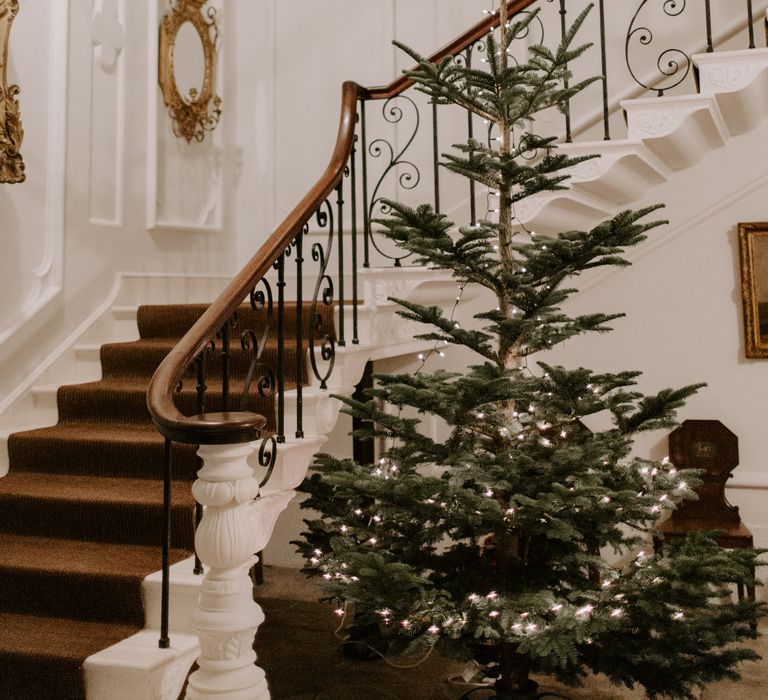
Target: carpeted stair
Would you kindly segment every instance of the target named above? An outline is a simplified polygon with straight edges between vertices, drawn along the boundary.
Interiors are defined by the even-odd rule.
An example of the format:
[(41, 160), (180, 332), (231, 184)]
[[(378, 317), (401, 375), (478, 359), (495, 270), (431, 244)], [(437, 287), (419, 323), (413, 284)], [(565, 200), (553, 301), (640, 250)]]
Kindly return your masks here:
[[(157, 365), (206, 308), (200, 305), (143, 306), (138, 309), (139, 341), (104, 345), (101, 349), (102, 380), (59, 388), (57, 398), (59, 421), (54, 426), (12, 434), (8, 443), (10, 472), (0, 483), (0, 700), (81, 700), (85, 697), (80, 669), (86, 657), (138, 631), (145, 625), (140, 586), (145, 576), (161, 567), (162, 484), (164, 439), (152, 426), (145, 404), (146, 387)], [(190, 487), (199, 466), (195, 446), (173, 445), (172, 563), (192, 555), (194, 537), (193, 504)], [(253, 328), (260, 337), (266, 313), (242, 306), (231, 328), (232, 407), (237, 403), (251, 355), (240, 347), (242, 331)], [(210, 412), (221, 409), (219, 343), (208, 355), (205, 408)], [(187, 414), (197, 413), (195, 372), (190, 373), (177, 397), (178, 406)], [(247, 408), (267, 416), (270, 431), (276, 426), (272, 399), (259, 396), (253, 386)], [(296, 340), (286, 337), (284, 354), (286, 389), (295, 387)], [(262, 363), (276, 365), (277, 349), (273, 331), (262, 356)], [(296, 307), (285, 305), (285, 328), (295, 326)], [(304, 338), (309, 331), (309, 308), (304, 314)], [(330, 324), (329, 309), (323, 321)]]

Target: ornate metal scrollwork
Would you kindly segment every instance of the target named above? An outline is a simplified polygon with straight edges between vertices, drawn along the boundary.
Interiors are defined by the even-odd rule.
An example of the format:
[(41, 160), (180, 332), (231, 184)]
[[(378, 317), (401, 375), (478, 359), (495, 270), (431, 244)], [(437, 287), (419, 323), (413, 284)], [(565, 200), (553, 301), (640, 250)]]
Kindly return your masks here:
[[(202, 142), (207, 131), (212, 131), (218, 123), (221, 115), (221, 98), (215, 94), (216, 46), (219, 37), (215, 8), (209, 7), (205, 16), (201, 8), (207, 0), (177, 0), (161, 22), (159, 40), (159, 81), (165, 102), (173, 123), (173, 132), (178, 137), (182, 137), (189, 143), (193, 141)], [(204, 62), (204, 71), (200, 90), (194, 87), (190, 88), (187, 95), (182, 95), (178, 87), (174, 67), (174, 51), (179, 30), (188, 21), (194, 29), (201, 40)]]
[(19, 85), (7, 85), (8, 42), (11, 26), (19, 8), (18, 0), (0, 0), (0, 183), (16, 184), (25, 181), (25, 168), (20, 150), (24, 134), (21, 122), (19, 103), (17, 97), (20, 92)]
[[(332, 278), (326, 272), (329, 257), (332, 251), (335, 232), (335, 222), (331, 204), (326, 200), (316, 214), (317, 224), (321, 229), (328, 227), (328, 236), (325, 247), (320, 243), (314, 243), (311, 248), (311, 255), (314, 262), (318, 263), (319, 269), (311, 303), (308, 344), (310, 361), (314, 375), (320, 382), (320, 389), (327, 389), (327, 380), (331, 375), (335, 361), (335, 342), (332, 328), (325, 328), (325, 321), (318, 309), (319, 302), (326, 307), (332, 306), (334, 302), (334, 284)], [(327, 365), (325, 373), (320, 371), (316, 350), (316, 339), (322, 335), (322, 341), (320, 347), (320, 357)]]
[(276, 463), (277, 455), (277, 441), (274, 436), (270, 436), (263, 439), (258, 450), (258, 462), (260, 466), (266, 469), (266, 473), (259, 484), (259, 488), (263, 488), (268, 482), (273, 472)]
[[(259, 395), (263, 397), (271, 397), (275, 394), (276, 380), (274, 372), (270, 366), (262, 362), (262, 358), (267, 341), (272, 329), (274, 314), (273, 294), (271, 286), (267, 279), (262, 279), (260, 283), (265, 288), (261, 290), (256, 288), (252, 289), (249, 295), (250, 305), (253, 310), (264, 309), (266, 316), (263, 330), (259, 337), (253, 329), (247, 329), (241, 333), (241, 347), (243, 351), (252, 354), (241, 397), (241, 410), (246, 410), (248, 397), (253, 380), (256, 379), (256, 386)], [(257, 376), (257, 371), (262, 372)]]
[[(394, 147), (385, 138), (379, 138), (371, 142), (368, 148), (368, 155), (374, 158), (379, 158), (387, 154), (389, 159), (373, 190), (370, 201), (367, 205), (369, 222), (374, 219), (374, 210), (378, 205), (380, 214), (387, 215), (390, 209), (382, 201), (384, 197), (380, 193), (381, 186), (389, 174), (397, 168), (404, 168), (397, 179), (399, 184), (403, 189), (412, 190), (419, 184), (421, 177), (418, 167), (411, 161), (407, 160), (404, 156), (414, 141), (419, 130), (420, 124), (420, 117), (418, 107), (412, 99), (404, 95), (398, 95), (387, 100), (382, 107), (382, 115), (388, 123), (395, 125), (403, 121), (404, 111), (394, 100), (402, 100), (412, 107), (415, 118), (414, 126), (403, 147), (396, 154)], [(371, 235), (371, 242), (376, 250), (383, 256), (395, 261), (396, 266), (411, 254), (399, 256), (387, 254), (378, 245), (375, 237)]]
[[(691, 57), (681, 49), (675, 48), (664, 49), (657, 57), (656, 62), (658, 73), (657, 79), (649, 80), (647, 84), (640, 79), (636, 73), (630, 53), (632, 43), (636, 42), (641, 46), (650, 46), (654, 39), (654, 33), (648, 26), (638, 24), (638, 17), (647, 4), (649, 0), (642, 0), (629, 25), (625, 43), (625, 56), (626, 64), (631, 75), (637, 84), (646, 89), (657, 90), (660, 97), (664, 92), (681, 84), (689, 74), (691, 67)], [(687, 6), (686, 0), (664, 0), (662, 6), (663, 12), (670, 17), (680, 16), (685, 10)]]

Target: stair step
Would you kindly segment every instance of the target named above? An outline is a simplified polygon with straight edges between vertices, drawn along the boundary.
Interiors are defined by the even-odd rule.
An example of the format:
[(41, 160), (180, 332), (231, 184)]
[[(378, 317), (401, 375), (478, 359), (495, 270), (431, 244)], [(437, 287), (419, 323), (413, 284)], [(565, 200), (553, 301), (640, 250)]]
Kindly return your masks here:
[(714, 97), (706, 95), (685, 95), (678, 96), (647, 98), (624, 101), (620, 104), (627, 114), (628, 136), (629, 140), (641, 140), (652, 153), (673, 170), (688, 168), (695, 164), (708, 152), (723, 145), (729, 136), (728, 131)]
[[(61, 687), (76, 688), (80, 680), (82, 659), (136, 632), (136, 626), (104, 623), (34, 615), (23, 615), (7, 612), (0, 612), (0, 700), (40, 700), (44, 698), (61, 698)], [(30, 678), (34, 678), (34, 687), (30, 688)], [(85, 696), (81, 697), (66, 700), (84, 700)], [(45, 659), (46, 663), (41, 666), (40, 659)]]
[[(0, 563), (0, 578), (3, 582), (3, 595), (0, 601), (0, 610), (7, 612), (136, 625), (143, 626), (144, 612), (140, 592), (141, 584), (148, 572), (156, 570), (160, 566), (161, 555), (160, 546), (131, 545), (13, 535), (0, 533), (0, 550), (4, 554)], [(172, 562), (189, 557), (189, 550), (171, 549)], [(113, 603), (116, 598), (122, 601), (118, 607)]]
[(572, 157), (586, 156), (598, 153), (600, 157), (587, 160), (568, 170), (572, 190), (576, 192), (584, 192), (593, 197), (598, 197), (616, 204), (624, 204), (637, 199), (650, 187), (665, 181), (671, 174), (670, 169), (639, 141), (621, 140), (589, 142), (564, 144), (559, 147), (560, 151)]
[[(84, 422), (65, 426), (53, 426), (12, 434), (8, 439), (8, 453), (15, 469), (32, 472), (110, 476), (116, 474), (126, 478), (160, 479), (160, 468), (164, 463), (164, 439), (151, 424), (141, 424), (121, 425), (117, 435), (105, 424)], [(173, 443), (174, 476), (179, 479), (192, 479), (200, 465), (196, 455), (196, 446)]]
[(145, 629), (112, 645), (87, 658), (83, 665), (83, 671), (87, 700), (134, 700), (146, 698), (174, 700), (179, 696), (188, 672), (200, 651), (198, 637), (194, 634), (174, 631), (170, 635), (170, 648), (158, 649), (159, 630), (155, 629)]
[[(15, 470), (3, 480), (3, 487), (0, 491), (0, 532), (12, 532), (29, 536), (66, 538), (128, 544), (133, 543), (156, 546), (163, 521), (163, 487), (158, 480), (132, 479), (22, 472)], [(173, 547), (194, 548), (194, 500), (191, 494), (191, 483), (181, 481), (172, 490), (171, 531)]]
[(737, 135), (754, 129), (765, 117), (765, 108), (768, 103), (768, 49), (750, 49), (739, 51), (698, 54), (692, 55), (692, 60), (699, 73), (700, 95), (713, 95), (730, 134)]

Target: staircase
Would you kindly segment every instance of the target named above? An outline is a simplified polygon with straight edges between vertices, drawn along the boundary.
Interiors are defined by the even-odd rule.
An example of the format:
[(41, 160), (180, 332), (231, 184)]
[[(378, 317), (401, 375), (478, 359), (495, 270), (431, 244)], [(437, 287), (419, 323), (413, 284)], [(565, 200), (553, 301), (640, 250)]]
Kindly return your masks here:
[[(160, 613), (160, 538), (162, 514), (163, 439), (151, 423), (145, 404), (146, 387), (157, 365), (207, 307), (200, 304), (125, 305), (125, 301), (158, 297), (158, 278), (149, 283), (129, 279), (110, 307), (57, 362), (3, 423), (58, 421), (54, 425), (22, 431), (5, 430), (6, 456), (0, 467), (9, 474), (0, 483), (0, 568), (5, 584), (0, 603), (0, 699), (7, 700), (50, 698), (135, 698), (176, 696), (200, 645), (190, 632), (188, 619), (197, 599), (201, 577), (193, 574), (194, 499), (190, 487), (200, 465), (195, 446), (175, 444), (173, 457), (171, 649), (157, 650)], [(415, 298), (420, 288), (439, 296), (453, 293), (454, 284), (434, 273), (405, 268), (382, 280), (379, 270), (363, 275), (363, 302), (359, 311), (361, 342), (348, 352), (340, 352), (332, 390), (351, 393), (369, 357), (377, 359), (421, 351), (427, 344), (413, 340), (413, 326), (396, 318), (387, 297), (396, 289)], [(269, 483), (274, 492), (290, 490), (299, 484), (312, 456), (332, 430), (338, 415), (338, 403), (311, 383), (304, 372), (305, 439), (288, 439)], [(256, 395), (249, 407), (268, 417), (268, 432), (275, 432), (275, 401)], [(241, 382), (249, 363), (245, 352), (236, 346), (230, 356), (233, 382)], [(233, 331), (264, 324), (263, 313), (243, 306)], [(178, 397), (188, 414), (196, 412), (196, 378), (191, 375)], [(139, 339), (97, 344), (93, 342), (98, 335), (131, 336), (132, 323)], [(286, 341), (285, 367), (295, 367), (295, 339)], [(295, 379), (288, 370), (287, 404), (295, 403)], [(56, 378), (66, 376), (93, 380), (58, 387)], [(165, 285), (178, 288), (181, 297), (190, 280), (170, 279)], [(275, 342), (267, 345), (264, 360), (275, 366)], [(222, 397), (213, 392), (205, 400), (214, 410)], [(305, 352), (310, 314), (304, 314)], [(287, 432), (296, 432), (291, 417)]]
[[(102, 699), (175, 697), (200, 646), (188, 623), (200, 592), (201, 577), (193, 574), (193, 481), (200, 466), (196, 443), (173, 442), (170, 649), (157, 649), (161, 588), (158, 537), (162, 515), (163, 438), (155, 429), (143, 402), (151, 375), (166, 355), (205, 312), (200, 298), (214, 298), (218, 280), (202, 294), (190, 293), (186, 281), (178, 279), (164, 285), (124, 280), (107, 309), (64, 350), (44, 376), (2, 417), (0, 437), (7, 438), (7, 461), (0, 457), (0, 500), (0, 573), (5, 586), (0, 601), (0, 700), (48, 697)], [(733, 136), (753, 129), (762, 121), (768, 101), (768, 50), (706, 53), (692, 57), (699, 71), (699, 94), (623, 101), (628, 127), (626, 139), (563, 145), (571, 155), (600, 153), (602, 157), (578, 165), (569, 190), (533, 197), (517, 210), (518, 219), (541, 234), (590, 226), (640, 197), (648, 188), (697, 163), (710, 149), (722, 147)], [(442, 273), (417, 268), (357, 269), (354, 282), (349, 271), (339, 270), (346, 289), (360, 288), (355, 304), (316, 307), (327, 325), (355, 327), (355, 341), (335, 346), (334, 368), (324, 389), (305, 361), (301, 391), (287, 371), (281, 427), (274, 399), (251, 393), (246, 410), (267, 417), (266, 436), (285, 435), (261, 497), (290, 497), (336, 421), (339, 405), (328, 393), (351, 393), (367, 361), (411, 355), (432, 346), (414, 338), (417, 328), (397, 317), (390, 295), (450, 307), (457, 286)], [(187, 417), (199, 412), (194, 365), (188, 365), (177, 403)], [(291, 240), (328, 195), (315, 193), (278, 238)], [(264, 309), (239, 306), (232, 333), (265, 326)], [(248, 354), (236, 347), (231, 358), (233, 388), (240, 387), (249, 366)], [(223, 411), (220, 383), (216, 380), (204, 399), (209, 413)], [(287, 335), (282, 353), (284, 369), (296, 367), (296, 337)], [(303, 302), (302, 356), (307, 356), (312, 300)], [(263, 361), (274, 367), (280, 352), (272, 335), (263, 349)], [(248, 461), (259, 481), (267, 472), (266, 462), (256, 452)], [(299, 306), (284, 302), (286, 329)], [(243, 288), (254, 288), (261, 275), (252, 276)], [(298, 404), (304, 406), (301, 426), (296, 421)], [(221, 371), (214, 368), (211, 379), (220, 380)], [(283, 243), (272, 246), (282, 256)]]

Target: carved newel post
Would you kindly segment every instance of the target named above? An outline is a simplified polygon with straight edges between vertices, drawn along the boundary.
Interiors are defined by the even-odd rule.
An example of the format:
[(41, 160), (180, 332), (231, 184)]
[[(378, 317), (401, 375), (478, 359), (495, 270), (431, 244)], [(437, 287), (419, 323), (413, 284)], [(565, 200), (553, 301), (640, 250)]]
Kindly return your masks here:
[(263, 548), (269, 539), (277, 517), (294, 495), (293, 491), (282, 492), (258, 498), (259, 486), (247, 461), (253, 450), (253, 444), (213, 445), (201, 446), (198, 453), (204, 464), (193, 487), (194, 496), (206, 509), (196, 532), (195, 542), (198, 555), (208, 570), (202, 584), (199, 606), (192, 617), (192, 626), (200, 638), (201, 654), (198, 660), (199, 669), (191, 675), (186, 697), (191, 700), (214, 698), (225, 700), (266, 700), (270, 698), (264, 671), (255, 665), (256, 656), (253, 646), (256, 631), (264, 618), (263, 612), (253, 599), (252, 586), (248, 571), (256, 560), (255, 553)]

